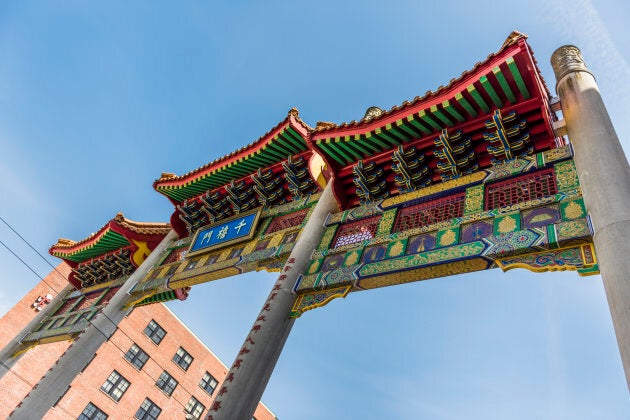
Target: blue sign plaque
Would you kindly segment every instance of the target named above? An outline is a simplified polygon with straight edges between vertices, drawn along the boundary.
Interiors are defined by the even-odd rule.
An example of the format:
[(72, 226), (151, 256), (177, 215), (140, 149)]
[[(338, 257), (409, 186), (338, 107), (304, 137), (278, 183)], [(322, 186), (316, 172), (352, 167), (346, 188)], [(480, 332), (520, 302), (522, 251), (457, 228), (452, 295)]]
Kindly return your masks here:
[(253, 235), (259, 212), (255, 212), (236, 218), (230, 220), (223, 223), (210, 226), (199, 229), (196, 234), (188, 253), (195, 253), (251, 238)]

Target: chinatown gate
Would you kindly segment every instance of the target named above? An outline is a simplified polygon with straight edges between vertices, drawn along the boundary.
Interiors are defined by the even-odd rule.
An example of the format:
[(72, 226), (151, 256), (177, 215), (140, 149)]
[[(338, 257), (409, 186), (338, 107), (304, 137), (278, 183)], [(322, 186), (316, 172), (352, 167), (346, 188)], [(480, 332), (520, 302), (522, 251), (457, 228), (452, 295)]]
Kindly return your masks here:
[(278, 271), (279, 276), (235, 359), (208, 413), (210, 419), (250, 419), (270, 377), (294, 321), (306, 311), (325, 306), (329, 301), (360, 291), (481, 270), (525, 268), (534, 272), (572, 270), (581, 275), (598, 274), (601, 269), (627, 379), (630, 371), (630, 287), (625, 276), (630, 270), (624, 244), (630, 236), (630, 171), (595, 84), (576, 47), (568, 46), (557, 49), (552, 58), (560, 100), (552, 98), (524, 36), (514, 31), (499, 50), (447, 85), (386, 111), (371, 106), (361, 120), (340, 124), (318, 122), (314, 129), (306, 125), (293, 108), (284, 120), (254, 142), (183, 176), (163, 173), (153, 186), (174, 204), (170, 225), (131, 222), (119, 214), (95, 234), (79, 242), (60, 240), (49, 252), (71, 264), (70, 286), (43, 308), (37, 318), (1, 352), (3, 375), (27, 349), (41, 343), (70, 339), (76, 341), (12, 414), (12, 418), (40, 418), (56, 401), (132, 307), (179, 298), (184, 300), (192, 286), (255, 270)]

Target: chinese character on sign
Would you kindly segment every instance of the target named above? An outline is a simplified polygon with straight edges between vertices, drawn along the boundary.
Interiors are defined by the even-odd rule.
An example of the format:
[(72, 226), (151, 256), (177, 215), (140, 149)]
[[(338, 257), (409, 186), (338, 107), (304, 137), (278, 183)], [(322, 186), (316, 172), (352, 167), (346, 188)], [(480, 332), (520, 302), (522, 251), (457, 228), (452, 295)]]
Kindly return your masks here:
[(240, 233), (241, 228), (245, 227), (247, 224), (244, 219), (242, 219), (239, 224), (235, 226), (235, 230), (237, 231), (237, 234), (241, 234)]
[(259, 213), (252, 213), (201, 229), (197, 233), (189, 251), (194, 252), (231, 242), (250, 239), (255, 231)]
[(224, 225), (219, 231), (216, 236), (217, 239), (221, 239), (225, 238), (228, 233), (229, 229), (229, 227), (228, 225)]
[(207, 241), (210, 242), (212, 238), (213, 231), (211, 230), (210, 230), (203, 235), (201, 243), (202, 244)]

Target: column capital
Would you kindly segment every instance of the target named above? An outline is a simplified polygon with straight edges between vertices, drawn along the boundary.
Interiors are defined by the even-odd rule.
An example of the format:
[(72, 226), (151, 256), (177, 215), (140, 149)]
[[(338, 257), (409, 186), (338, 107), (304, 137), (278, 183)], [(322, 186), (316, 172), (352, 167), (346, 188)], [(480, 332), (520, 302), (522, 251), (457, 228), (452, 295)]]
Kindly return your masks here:
[(571, 45), (564, 45), (555, 50), (550, 59), (553, 70), (555, 74), (556, 81), (559, 83), (561, 79), (570, 73), (581, 71), (589, 73), (594, 77), (592, 73), (588, 69), (583, 58), (580, 50), (578, 47)]

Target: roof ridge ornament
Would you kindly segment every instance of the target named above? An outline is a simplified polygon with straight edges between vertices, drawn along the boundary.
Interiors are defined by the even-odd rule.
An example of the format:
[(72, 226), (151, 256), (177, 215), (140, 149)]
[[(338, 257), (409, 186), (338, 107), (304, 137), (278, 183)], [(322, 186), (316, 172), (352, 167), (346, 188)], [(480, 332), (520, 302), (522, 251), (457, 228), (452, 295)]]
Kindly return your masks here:
[(527, 39), (528, 37), (526, 34), (521, 32), (517, 30), (513, 30), (508, 36), (501, 46), (501, 49), (514, 44), (520, 39), (522, 38)]
[(333, 128), (337, 126), (338, 125), (332, 122), (321, 121), (317, 121), (315, 129), (315, 131), (321, 130), (322, 129)]
[(364, 121), (368, 121), (374, 118), (377, 118), (384, 114), (384, 110), (376, 106), (371, 106), (369, 107), (368, 107), (362, 120)]
[(71, 246), (75, 244), (76, 244), (76, 242), (70, 239), (63, 238), (59, 238), (57, 242), (57, 245), (60, 246)]

